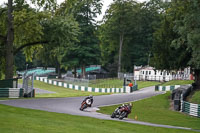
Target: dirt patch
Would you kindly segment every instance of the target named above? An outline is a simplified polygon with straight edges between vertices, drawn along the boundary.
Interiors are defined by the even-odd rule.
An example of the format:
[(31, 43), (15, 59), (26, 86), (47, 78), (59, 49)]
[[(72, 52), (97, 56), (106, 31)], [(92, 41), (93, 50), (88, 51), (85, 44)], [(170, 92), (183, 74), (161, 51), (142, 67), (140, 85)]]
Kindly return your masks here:
[(170, 106), (169, 105), (169, 110), (175, 111), (174, 110), (174, 102), (175, 101), (171, 100), (171, 96), (169, 96), (168, 99)]

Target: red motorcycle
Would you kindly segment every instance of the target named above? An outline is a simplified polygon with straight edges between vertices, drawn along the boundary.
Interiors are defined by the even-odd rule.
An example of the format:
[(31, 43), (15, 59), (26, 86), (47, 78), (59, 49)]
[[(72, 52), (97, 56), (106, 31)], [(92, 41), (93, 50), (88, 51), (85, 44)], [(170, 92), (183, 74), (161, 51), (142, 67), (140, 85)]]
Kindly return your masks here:
[(80, 111), (81, 110), (82, 111), (88, 107), (91, 107), (92, 102), (91, 99), (87, 99), (85, 100), (81, 103)]
[(121, 120), (124, 118), (128, 116), (129, 113), (130, 115), (132, 106), (130, 105), (124, 105), (120, 107), (119, 107), (116, 109), (114, 109), (116, 110), (112, 113), (111, 118), (119, 118)]

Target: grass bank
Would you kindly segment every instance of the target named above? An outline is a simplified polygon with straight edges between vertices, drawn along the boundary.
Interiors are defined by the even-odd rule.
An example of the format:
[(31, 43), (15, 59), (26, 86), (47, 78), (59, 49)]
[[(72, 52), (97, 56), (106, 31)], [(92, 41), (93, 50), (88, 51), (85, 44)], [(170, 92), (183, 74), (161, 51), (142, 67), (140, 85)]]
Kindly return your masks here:
[(189, 100), (189, 102), (193, 103), (200, 104), (200, 90), (196, 90), (192, 96)]
[[(36, 94), (36, 97), (76, 97), (81, 96), (96, 95), (106, 95), (106, 94), (108, 95), (109, 93), (100, 93), (90, 92), (80, 91), (74, 90), (67, 88), (57, 86), (48, 84), (40, 81), (34, 80), (34, 88), (38, 88), (50, 91), (56, 92), (57, 93), (41, 94)], [(22, 83), (22, 80), (19, 80), (19, 83)]]
[(172, 81), (165, 82), (160, 85), (164, 86), (175, 85), (182, 85), (191, 84), (195, 81), (191, 80), (170, 80)]
[(41, 111), (37, 110), (25, 109), (19, 108), (3, 105), (0, 104), (0, 131), (3, 133), (123, 133), (159, 133), (196, 133), (193, 131), (174, 129), (170, 129), (157, 127), (153, 127), (133, 124), (122, 122), (112, 121), (108, 120), (104, 120), (87, 117), (76, 116), (65, 114), (49, 112)]
[[(170, 103), (168, 99), (170, 93), (165, 93), (167, 94), (160, 95), (134, 102), (133, 105), (132, 113), (129, 116), (129, 118), (134, 119), (136, 115), (139, 121), (141, 121), (149, 122), (153, 123), (169, 125), (179, 126), (183, 127), (187, 127), (195, 129), (200, 129), (200, 119), (195, 117), (192, 117), (182, 113), (170, 110)], [(99, 112), (107, 114), (111, 114), (114, 110), (115, 108), (119, 106), (120, 105), (114, 105), (116, 106), (102, 107), (101, 107)]]
[(137, 81), (138, 87), (138, 89), (145, 88), (146, 87), (153, 86), (161, 84), (160, 82), (152, 81)]
[[(191, 84), (195, 81), (191, 80), (171, 80), (173, 81), (166, 82), (160, 85), (163, 85), (161, 86), (175, 85), (182, 85)], [(200, 90), (196, 90), (189, 99), (189, 102), (193, 103), (200, 104)]]
[[(121, 88), (123, 86), (123, 82), (125, 81), (118, 79), (97, 79), (99, 80), (90, 81), (92, 82), (88, 85), (92, 87), (107, 88), (105, 87), (109, 88), (113, 88), (111, 87), (117, 88)], [(145, 87), (154, 86), (160, 84), (160, 82), (150, 81), (137, 81), (138, 87), (138, 89), (145, 88)]]

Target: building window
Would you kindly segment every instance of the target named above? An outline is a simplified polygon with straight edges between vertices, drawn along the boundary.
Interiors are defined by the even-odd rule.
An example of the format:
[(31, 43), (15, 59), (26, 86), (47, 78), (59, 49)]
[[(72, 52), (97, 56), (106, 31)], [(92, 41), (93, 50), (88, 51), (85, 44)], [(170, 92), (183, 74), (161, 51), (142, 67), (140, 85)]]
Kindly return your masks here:
[(148, 75), (148, 71), (146, 71), (146, 75)]
[(162, 75), (162, 72), (159, 74)]
[(157, 72), (155, 69), (155, 74), (156, 76)]
[(144, 75), (144, 70), (143, 73)]
[(149, 75), (151, 75), (151, 71), (149, 71)]

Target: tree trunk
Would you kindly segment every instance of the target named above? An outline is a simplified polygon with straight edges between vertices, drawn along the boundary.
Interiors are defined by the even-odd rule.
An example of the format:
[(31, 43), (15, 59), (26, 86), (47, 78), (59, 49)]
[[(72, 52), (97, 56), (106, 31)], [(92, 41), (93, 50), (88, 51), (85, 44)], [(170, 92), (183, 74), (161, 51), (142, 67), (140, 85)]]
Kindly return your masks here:
[(82, 69), (81, 73), (82, 71), (82, 78), (86, 79), (85, 78), (85, 65), (82, 65), (81, 71)]
[(60, 65), (61, 64), (57, 63), (57, 71), (59, 80), (61, 77), (62, 79), (61, 75), (61, 72)]
[(120, 43), (119, 54), (118, 67), (118, 73), (121, 72), (121, 62), (122, 48), (123, 44), (124, 34), (122, 33), (120, 33)]
[(194, 70), (195, 78), (195, 82), (197, 89), (200, 89), (200, 69), (196, 69)]
[(13, 49), (14, 33), (13, 24), (13, 14), (12, 16), (13, 10), (13, 2), (12, 0), (8, 0), (8, 20), (7, 35), (6, 51), (6, 64), (5, 79), (8, 79), (13, 78), (13, 64), (14, 66), (13, 62), (14, 60)]
[(74, 78), (77, 78), (77, 70), (75, 66), (74, 69)]

